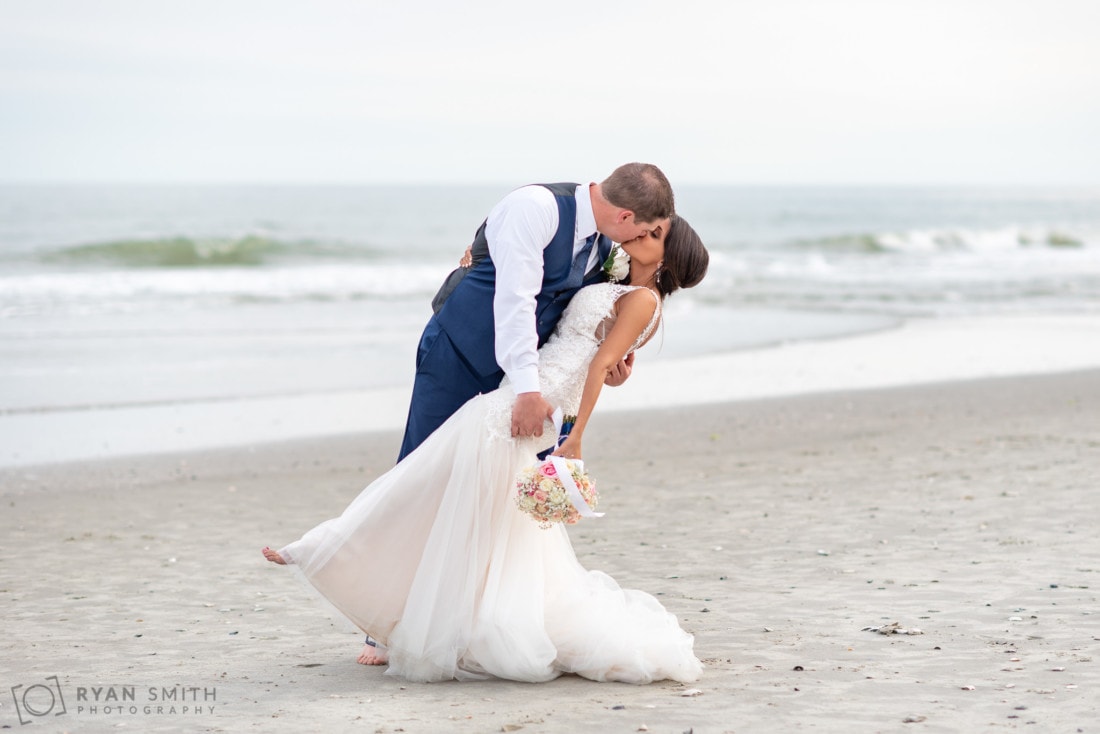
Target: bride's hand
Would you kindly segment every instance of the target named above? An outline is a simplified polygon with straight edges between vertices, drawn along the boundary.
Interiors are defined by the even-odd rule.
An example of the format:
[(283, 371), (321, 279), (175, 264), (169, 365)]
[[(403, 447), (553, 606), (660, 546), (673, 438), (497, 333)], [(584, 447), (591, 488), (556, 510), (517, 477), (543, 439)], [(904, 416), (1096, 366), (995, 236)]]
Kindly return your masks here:
[(566, 439), (553, 453), (553, 455), (571, 459), (582, 459), (581, 442), (580, 437), (570, 434)]
[(472, 263), (472, 246), (468, 246), (459, 262), (459, 267), (467, 268), (471, 267)]

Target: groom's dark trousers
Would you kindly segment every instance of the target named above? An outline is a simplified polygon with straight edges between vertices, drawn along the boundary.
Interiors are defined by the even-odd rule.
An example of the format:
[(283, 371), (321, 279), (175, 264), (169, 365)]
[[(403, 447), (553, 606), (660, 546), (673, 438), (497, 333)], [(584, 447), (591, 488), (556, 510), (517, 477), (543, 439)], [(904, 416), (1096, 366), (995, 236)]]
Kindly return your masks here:
[(414, 389), (399, 459), (403, 459), (416, 448), (466, 402), (477, 394), (497, 389), (505, 373), (499, 369), (485, 377), (480, 376), (456, 348), (448, 334), (440, 326), (434, 315), (423, 332), (417, 353)]
[[(442, 300), (442, 304), (425, 329), (418, 350), (414, 388), (399, 460), (409, 454), (466, 402), (477, 394), (496, 390), (505, 374), (496, 362), (493, 302), (496, 285), (496, 270), (488, 251), (483, 223), (472, 243), (476, 262)], [(599, 271), (582, 281), (572, 272), (574, 242), (576, 235), (576, 183), (542, 184), (553, 193), (558, 207), (559, 225), (554, 237), (544, 248), (542, 289), (536, 298), (536, 328), (539, 346), (545, 343), (572, 297), (581, 286), (600, 277)], [(610, 250), (610, 241), (600, 236), (598, 256), (600, 263)]]

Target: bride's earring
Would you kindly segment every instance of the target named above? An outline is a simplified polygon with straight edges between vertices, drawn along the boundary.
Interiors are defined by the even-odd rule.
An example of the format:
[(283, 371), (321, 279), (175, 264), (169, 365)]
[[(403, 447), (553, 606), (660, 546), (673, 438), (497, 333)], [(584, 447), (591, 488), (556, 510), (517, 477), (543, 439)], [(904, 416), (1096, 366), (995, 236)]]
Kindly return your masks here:
[(659, 287), (661, 279), (661, 271), (663, 267), (663, 259), (658, 265), (655, 284)]

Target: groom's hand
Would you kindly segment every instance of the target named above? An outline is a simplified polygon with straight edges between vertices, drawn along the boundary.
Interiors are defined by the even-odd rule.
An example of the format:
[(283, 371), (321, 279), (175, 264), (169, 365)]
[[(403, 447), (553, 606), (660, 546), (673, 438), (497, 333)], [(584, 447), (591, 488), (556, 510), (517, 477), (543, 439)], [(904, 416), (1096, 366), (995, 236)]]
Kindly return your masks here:
[(632, 351), (622, 360), (610, 369), (605, 377), (604, 384), (611, 387), (616, 387), (621, 385), (628, 379), (632, 372), (632, 368), (634, 361), (634, 354)]
[(553, 416), (553, 408), (542, 396), (540, 392), (528, 392), (517, 395), (512, 415), (512, 437), (519, 437), (542, 436), (544, 428), (544, 421)]

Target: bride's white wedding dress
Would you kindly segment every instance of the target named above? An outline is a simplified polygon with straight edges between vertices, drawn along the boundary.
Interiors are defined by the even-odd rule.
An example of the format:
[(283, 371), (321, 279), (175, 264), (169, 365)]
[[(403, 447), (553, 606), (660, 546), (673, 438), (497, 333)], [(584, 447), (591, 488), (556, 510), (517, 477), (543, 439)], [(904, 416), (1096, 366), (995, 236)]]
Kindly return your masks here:
[[(355, 625), (389, 648), (389, 672), (417, 682), (494, 677), (531, 682), (546, 681), (568, 672), (596, 680), (642, 683), (663, 679), (694, 681), (703, 667), (692, 651), (693, 639), (649, 593), (622, 589), (604, 572), (585, 570), (577, 560), (563, 525), (544, 530), (514, 505), (515, 474), (536, 461), (536, 454), (554, 443), (549, 427), (540, 439), (513, 439), (509, 433), (514, 393), (506, 378), (498, 390), (473, 398), (402, 462), (368, 486), (339, 517), (325, 522), (279, 552), (288, 563), (296, 565), (315, 588)], [(540, 376), (543, 395), (567, 414), (576, 414), (589, 363), (614, 319), (614, 303), (633, 287), (599, 283), (582, 289), (572, 300), (555, 333), (540, 351)], [(660, 306), (636, 346), (645, 340), (659, 318)]]

